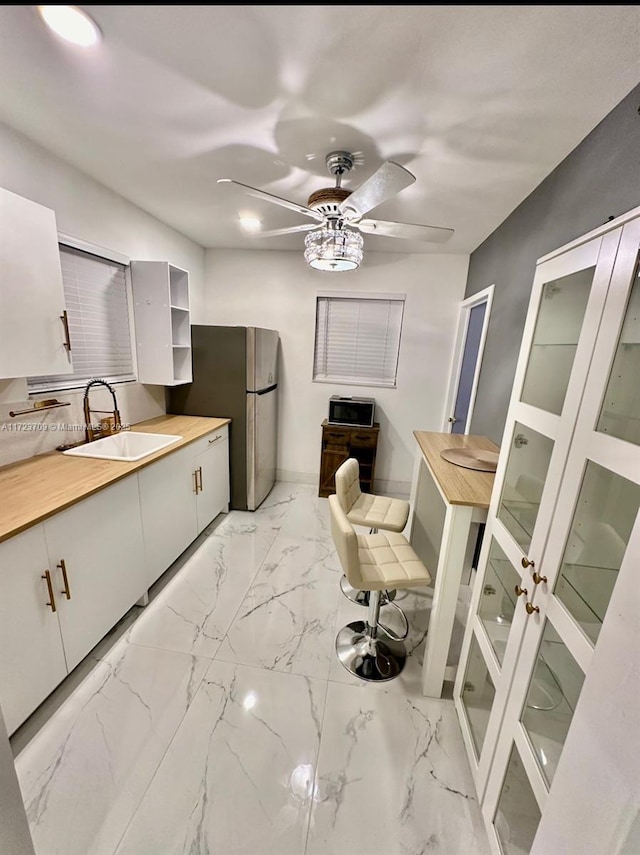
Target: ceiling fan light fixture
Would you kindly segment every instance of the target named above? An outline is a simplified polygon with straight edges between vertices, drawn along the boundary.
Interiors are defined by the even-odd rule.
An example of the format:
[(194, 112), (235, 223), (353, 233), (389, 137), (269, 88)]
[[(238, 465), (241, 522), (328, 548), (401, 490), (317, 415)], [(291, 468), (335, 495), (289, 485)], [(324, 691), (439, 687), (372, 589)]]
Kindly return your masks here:
[(363, 255), (363, 238), (358, 232), (347, 228), (322, 228), (308, 233), (305, 238), (305, 259), (312, 268), (323, 271), (332, 272), (340, 272), (357, 269), (362, 261)]

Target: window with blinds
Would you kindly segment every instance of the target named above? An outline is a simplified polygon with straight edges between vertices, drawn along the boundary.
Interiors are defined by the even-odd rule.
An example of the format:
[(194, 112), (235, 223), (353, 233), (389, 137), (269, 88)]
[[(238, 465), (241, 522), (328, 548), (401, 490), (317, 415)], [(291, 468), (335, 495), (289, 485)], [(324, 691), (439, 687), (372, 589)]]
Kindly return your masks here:
[(395, 387), (402, 325), (405, 295), (369, 294), (342, 294), (325, 293), (317, 295), (315, 345), (313, 377), (314, 381)]
[(28, 377), (29, 392), (38, 392), (82, 388), (89, 379), (100, 378), (110, 382), (135, 380), (132, 352), (125, 265), (60, 244), (60, 252), (65, 301), (68, 317), (73, 374)]

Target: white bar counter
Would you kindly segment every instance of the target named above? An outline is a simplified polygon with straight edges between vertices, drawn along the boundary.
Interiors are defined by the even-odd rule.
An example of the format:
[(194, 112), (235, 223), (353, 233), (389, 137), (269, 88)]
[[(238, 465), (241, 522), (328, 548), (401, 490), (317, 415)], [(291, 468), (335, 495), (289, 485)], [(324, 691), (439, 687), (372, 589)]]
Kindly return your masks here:
[(478, 525), (486, 521), (495, 474), (471, 469), (449, 462), (441, 457), (440, 451), (453, 448), (499, 452), (499, 448), (491, 440), (482, 436), (414, 431), (417, 448), (410, 498), (411, 514), (407, 529), (409, 541), (435, 578), (433, 601), (427, 634), (422, 676), (422, 691), (425, 696), (440, 698), (445, 677), (454, 678), (454, 674), (446, 675), (447, 661), (454, 621), (459, 588), (464, 571), (469, 571), (476, 544)]

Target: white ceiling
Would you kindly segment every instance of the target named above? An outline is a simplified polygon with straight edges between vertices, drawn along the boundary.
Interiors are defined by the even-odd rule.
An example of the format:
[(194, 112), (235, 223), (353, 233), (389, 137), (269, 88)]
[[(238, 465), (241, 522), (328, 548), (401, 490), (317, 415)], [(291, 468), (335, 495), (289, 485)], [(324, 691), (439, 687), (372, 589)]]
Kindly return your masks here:
[(338, 148), (356, 152), (358, 163), (344, 186), (356, 188), (386, 159), (396, 160), (416, 175), (416, 182), (369, 215), (377, 218), (455, 228), (455, 236), (445, 245), (432, 245), (365, 235), (365, 249), (399, 252), (469, 252), (476, 248), (541, 181), (640, 80), (640, 14), (638, 6), (312, 6), (141, 5), (83, 6), (103, 29), (103, 44), (92, 50), (69, 47), (45, 30), (33, 6), (0, 6), (0, 119), (205, 247), (295, 249), (303, 247), (304, 234), (260, 240), (243, 235), (238, 225), (238, 213), (258, 215), (269, 229), (310, 222), (290, 211), (251, 198), (215, 181), (226, 176), (304, 205), (311, 191), (334, 184), (325, 167), (325, 154)]

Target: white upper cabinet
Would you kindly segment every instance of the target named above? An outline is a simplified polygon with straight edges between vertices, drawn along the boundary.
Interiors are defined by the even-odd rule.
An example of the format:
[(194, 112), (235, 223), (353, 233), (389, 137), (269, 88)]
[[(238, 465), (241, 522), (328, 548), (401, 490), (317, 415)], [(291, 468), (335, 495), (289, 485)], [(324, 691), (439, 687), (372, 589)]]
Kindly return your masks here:
[(55, 213), (49, 209), (6, 190), (0, 188), (0, 378), (11, 378), (72, 373), (72, 365), (66, 329), (66, 317)]
[(131, 261), (131, 276), (133, 293), (138, 371), (138, 378), (141, 383), (171, 386), (192, 382), (191, 334), (189, 304), (189, 278), (187, 272), (164, 261)]

